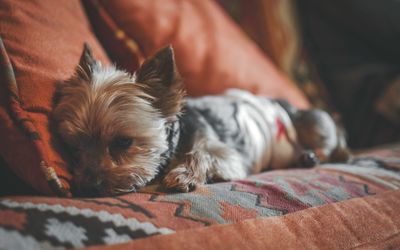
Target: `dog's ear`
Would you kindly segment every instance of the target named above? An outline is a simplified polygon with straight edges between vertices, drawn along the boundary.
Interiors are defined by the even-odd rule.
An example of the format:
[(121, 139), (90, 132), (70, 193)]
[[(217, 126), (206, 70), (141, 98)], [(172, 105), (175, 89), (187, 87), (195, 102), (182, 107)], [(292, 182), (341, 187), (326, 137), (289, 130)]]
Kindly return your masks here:
[(53, 98), (53, 103), (57, 104), (63, 95), (67, 94), (66, 93), (65, 89), (69, 89), (69, 87), (78, 85), (83, 84), (90, 84), (94, 68), (98, 66), (99, 63), (95, 60), (92, 54), (92, 51), (90, 47), (87, 43), (84, 43), (84, 47), (81, 55), (79, 63), (75, 69), (75, 74), (71, 78), (66, 81), (61, 81), (56, 84), (55, 92)]
[(154, 98), (153, 102), (153, 106), (161, 111), (162, 114), (170, 121), (176, 120), (182, 108), (183, 102), (184, 92), (182, 88), (182, 81), (177, 69), (175, 62), (173, 48), (169, 45), (159, 51), (153, 56), (144, 61), (144, 62), (136, 73), (136, 82), (142, 85), (145, 92)]
[(76, 76), (80, 78), (88, 81), (91, 77), (93, 72), (93, 69), (97, 66), (97, 62), (94, 58), (92, 54), (92, 51), (88, 43), (84, 43), (84, 47), (80, 58), (79, 64), (76, 69)]

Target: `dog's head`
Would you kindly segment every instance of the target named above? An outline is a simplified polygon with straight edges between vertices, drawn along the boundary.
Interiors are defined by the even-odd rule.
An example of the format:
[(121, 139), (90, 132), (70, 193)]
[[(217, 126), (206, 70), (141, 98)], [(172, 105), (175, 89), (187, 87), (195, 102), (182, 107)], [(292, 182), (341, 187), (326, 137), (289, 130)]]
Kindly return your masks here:
[(117, 69), (113, 66), (103, 67), (100, 62), (93, 58), (90, 48), (85, 44), (79, 64), (73, 77), (57, 86), (55, 106), (53, 116), (57, 126), (57, 130), (63, 140), (73, 152), (74, 163), (72, 167), (74, 187), (83, 195), (114, 195), (120, 193), (134, 191), (149, 182), (157, 175), (163, 152), (167, 151), (166, 130), (167, 124), (177, 120), (182, 107), (184, 94), (180, 78), (175, 65), (172, 46), (166, 47), (144, 62), (138, 71), (133, 75)]
[(306, 149), (314, 149), (322, 162), (345, 162), (349, 160), (351, 156), (351, 154), (347, 146), (345, 131), (338, 118), (333, 117), (323, 110), (317, 109), (311, 109), (307, 110), (297, 110), (291, 114), (291, 118), (296, 129), (299, 142)]

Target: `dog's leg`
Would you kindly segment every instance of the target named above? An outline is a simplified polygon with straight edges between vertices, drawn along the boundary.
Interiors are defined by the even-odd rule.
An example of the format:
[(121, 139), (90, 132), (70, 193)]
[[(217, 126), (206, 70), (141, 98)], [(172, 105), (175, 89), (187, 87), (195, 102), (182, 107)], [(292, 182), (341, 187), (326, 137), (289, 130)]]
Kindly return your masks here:
[(166, 176), (163, 181), (164, 184), (167, 188), (187, 192), (193, 190), (196, 186), (204, 184), (209, 180), (228, 180), (245, 177), (247, 172), (245, 167), (242, 163), (240, 155), (233, 149), (232, 149), (225, 144), (213, 138), (205, 137), (199, 133), (195, 138), (192, 148), (183, 158), (181, 163), (172, 169)]

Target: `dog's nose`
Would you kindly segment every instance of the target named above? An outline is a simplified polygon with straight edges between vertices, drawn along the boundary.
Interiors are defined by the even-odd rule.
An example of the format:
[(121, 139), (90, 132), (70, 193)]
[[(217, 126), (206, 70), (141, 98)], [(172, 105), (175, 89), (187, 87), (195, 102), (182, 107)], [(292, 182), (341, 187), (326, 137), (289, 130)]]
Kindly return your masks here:
[(82, 186), (79, 191), (80, 195), (82, 196), (95, 197), (100, 196), (101, 193), (99, 188), (95, 186)]
[(100, 179), (96, 179), (94, 180), (87, 181), (84, 183), (80, 183), (79, 187), (77, 188), (80, 195), (85, 196), (102, 196), (104, 192), (103, 184), (103, 183)]
[(94, 171), (90, 170), (86, 170), (84, 176), (85, 176), (78, 184), (77, 188), (80, 195), (85, 196), (99, 196), (102, 194), (103, 186), (103, 181), (99, 174)]

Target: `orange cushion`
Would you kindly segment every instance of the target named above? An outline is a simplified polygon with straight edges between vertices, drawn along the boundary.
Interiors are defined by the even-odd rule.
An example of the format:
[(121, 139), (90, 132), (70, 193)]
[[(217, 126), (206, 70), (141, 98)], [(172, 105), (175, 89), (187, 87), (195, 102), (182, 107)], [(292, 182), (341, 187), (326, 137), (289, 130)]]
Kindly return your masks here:
[(52, 105), (52, 98), (56, 82), (70, 77), (79, 61), (84, 42), (90, 43), (96, 56), (106, 63), (108, 59), (92, 33), (80, 2), (76, 0), (60, 1), (44, 0), (20, 1), (4, 0), (0, 2), (0, 139), (0, 154), (16, 174), (26, 182), (42, 193), (48, 194), (69, 195), (69, 185), (70, 175), (65, 163), (61, 159), (60, 155), (55, 149), (57, 142), (51, 132), (51, 126), (49, 117)]
[(255, 93), (276, 97), (285, 98), (299, 107), (308, 107), (308, 101), (294, 84), (286, 77), (276, 69), (269, 59), (265, 57), (261, 51), (212, 0), (155, 0), (151, 1), (133, 0), (105, 1), (89, 0), (84, 2), (99, 38), (106, 46), (110, 55), (121, 67), (134, 71), (138, 61), (145, 57), (149, 56), (165, 45), (170, 44), (174, 46), (178, 68), (185, 81), (189, 95), (215, 94), (232, 87), (247, 89)]

